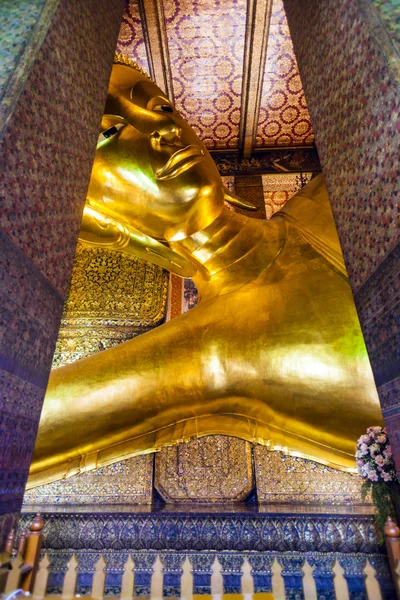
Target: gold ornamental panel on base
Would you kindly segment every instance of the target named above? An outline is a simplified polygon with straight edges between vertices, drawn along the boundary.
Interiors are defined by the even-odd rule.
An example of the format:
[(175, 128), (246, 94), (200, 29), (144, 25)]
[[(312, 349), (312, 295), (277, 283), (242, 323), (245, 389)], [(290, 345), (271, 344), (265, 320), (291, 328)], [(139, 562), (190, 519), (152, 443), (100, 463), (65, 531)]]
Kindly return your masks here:
[(272, 451), (265, 446), (257, 445), (253, 449), (258, 502), (262, 504), (280, 503), (295, 504), (347, 504), (351, 505), (358, 504), (370, 504), (361, 500), (361, 490), (362, 480), (359, 476), (337, 470), (307, 459), (287, 455), (282, 452)]
[(153, 454), (147, 454), (120, 461), (112, 464), (89, 472), (73, 476), (64, 480), (33, 488), (25, 493), (24, 506), (57, 505), (110, 505), (151, 504), (152, 500), (153, 478)]
[(174, 446), (162, 449), (156, 456), (155, 467), (155, 486), (162, 497), (167, 503), (222, 503), (243, 501), (253, 488), (251, 445), (247, 442), (238, 438), (219, 435), (211, 435)]
[(53, 368), (67, 364), (99, 351), (109, 348), (130, 339), (159, 325), (165, 318), (168, 289), (169, 273), (162, 268), (137, 258), (102, 248), (89, 246), (80, 242), (77, 247), (68, 296), (65, 306), (53, 361)]

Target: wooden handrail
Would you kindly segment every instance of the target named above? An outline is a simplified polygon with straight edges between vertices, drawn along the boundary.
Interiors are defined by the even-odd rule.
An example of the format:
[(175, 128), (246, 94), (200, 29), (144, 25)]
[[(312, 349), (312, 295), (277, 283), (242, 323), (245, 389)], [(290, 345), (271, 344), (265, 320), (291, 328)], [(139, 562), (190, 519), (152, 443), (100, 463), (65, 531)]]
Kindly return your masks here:
[(38, 567), (41, 548), (42, 547), (43, 537), (42, 531), (44, 526), (44, 522), (40, 513), (37, 513), (29, 526), (29, 535), (26, 541), (24, 555), (24, 566), (28, 569), (24, 573), (22, 579), (22, 584), (21, 586), (24, 591), (32, 592), (34, 587), (35, 579)]
[(389, 516), (384, 528), (384, 533), (385, 541), (389, 562), (392, 577), (395, 587), (397, 598), (400, 600), (400, 581), (398, 572), (400, 563), (400, 529), (390, 516)]
[(0, 553), (0, 594), (4, 593), (11, 564), (12, 554), (15, 537), (15, 531), (13, 527), (7, 537), (5, 545), (4, 551)]

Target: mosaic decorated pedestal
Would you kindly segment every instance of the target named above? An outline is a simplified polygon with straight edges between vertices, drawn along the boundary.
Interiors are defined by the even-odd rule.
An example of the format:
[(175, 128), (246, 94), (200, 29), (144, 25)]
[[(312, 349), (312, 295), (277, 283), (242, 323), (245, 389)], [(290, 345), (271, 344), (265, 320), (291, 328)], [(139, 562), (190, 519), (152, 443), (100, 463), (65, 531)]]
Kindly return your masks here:
[(149, 454), (114, 463), (99, 469), (73, 476), (64, 480), (52, 483), (29, 490), (24, 494), (24, 505), (110, 505), (121, 504), (126, 505), (139, 504), (151, 504), (153, 496), (153, 454)]
[[(48, 593), (60, 594), (69, 561), (74, 554), (78, 564), (77, 593), (90, 596), (94, 573), (100, 557), (104, 558), (106, 575), (105, 596), (120, 595), (124, 566), (131, 556), (135, 596), (150, 597), (155, 572), (162, 587), (162, 597), (180, 597), (184, 564), (189, 565), (194, 594), (210, 596), (216, 557), (219, 563), (224, 594), (241, 594), (244, 569), (250, 567), (255, 593), (270, 593), (272, 589), (272, 570), (275, 559), (281, 564), (287, 600), (303, 598), (303, 568), (306, 561), (312, 567), (318, 598), (331, 600), (335, 598), (333, 568), (337, 561), (343, 570), (352, 600), (367, 600), (364, 570), (368, 560), (375, 571), (384, 600), (395, 599), (386, 556), (378, 542), (370, 506), (359, 504), (359, 478), (307, 460), (291, 457), (229, 436), (208, 436), (162, 450), (158, 454), (135, 457), (104, 468), (32, 490), (26, 494), (21, 527), (26, 527), (36, 510), (41, 510), (44, 518), (44, 543), (50, 563)], [(154, 462), (155, 466), (154, 486), (166, 504), (152, 504)], [(256, 482), (259, 504), (255, 503), (254, 486)], [(250, 492), (251, 503), (243, 502)]]
[(243, 501), (250, 493), (254, 485), (253, 478), (251, 445), (247, 442), (236, 438), (219, 435), (208, 436), (175, 446), (166, 448), (157, 453), (155, 461), (155, 486), (163, 499), (168, 503), (190, 502), (199, 503), (214, 503), (237, 502)]
[(284, 503), (292, 505), (301, 504), (333, 505), (340, 504), (355, 506), (364, 504), (361, 500), (361, 491), (362, 479), (357, 475), (349, 474), (306, 459), (286, 455), (282, 452), (271, 451), (263, 446), (257, 445), (253, 448), (258, 502), (262, 504)]
[[(254, 445), (234, 437), (216, 435), (204, 437), (162, 449), (159, 453), (134, 457), (99, 469), (73, 476), (61, 481), (34, 488), (26, 492), (24, 502), (26, 506), (76, 505), (129, 505), (152, 504), (154, 487), (166, 504), (216, 504), (252, 502), (267, 506), (276, 504), (292, 506), (305, 505), (359, 507), (371, 505), (369, 501), (361, 502), (361, 479), (356, 475), (342, 472), (306, 459), (289, 456), (260, 445)], [(155, 461), (154, 477), (153, 466)]]

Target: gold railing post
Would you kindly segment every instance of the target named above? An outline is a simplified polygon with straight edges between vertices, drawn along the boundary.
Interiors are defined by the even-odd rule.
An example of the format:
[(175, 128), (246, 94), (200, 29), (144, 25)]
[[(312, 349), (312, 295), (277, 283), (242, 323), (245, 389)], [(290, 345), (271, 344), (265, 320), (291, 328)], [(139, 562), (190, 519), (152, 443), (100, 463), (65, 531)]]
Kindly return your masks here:
[(45, 525), (40, 513), (37, 513), (29, 526), (30, 535), (27, 539), (24, 557), (24, 564), (31, 567), (28, 573), (23, 578), (21, 586), (23, 590), (32, 592), (38, 567), (40, 553), (43, 539), (42, 530)]
[(384, 528), (384, 533), (385, 541), (389, 562), (392, 578), (395, 586), (397, 599), (400, 599), (400, 584), (398, 572), (398, 567), (400, 563), (400, 529), (390, 516), (389, 516)]

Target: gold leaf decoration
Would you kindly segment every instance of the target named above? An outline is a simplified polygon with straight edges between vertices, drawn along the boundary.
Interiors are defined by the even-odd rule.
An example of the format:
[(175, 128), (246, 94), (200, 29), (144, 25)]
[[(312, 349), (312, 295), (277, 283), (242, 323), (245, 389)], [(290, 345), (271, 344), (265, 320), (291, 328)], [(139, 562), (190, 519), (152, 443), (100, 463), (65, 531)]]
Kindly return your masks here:
[(113, 251), (89, 246), (78, 243), (68, 296), (64, 308), (62, 321), (53, 362), (53, 368), (69, 363), (132, 338), (159, 325), (165, 318), (168, 289), (168, 273), (161, 268), (137, 258), (130, 257)]

